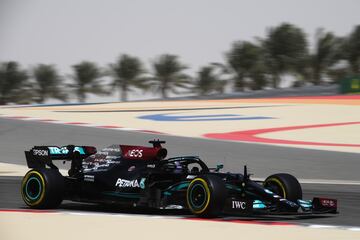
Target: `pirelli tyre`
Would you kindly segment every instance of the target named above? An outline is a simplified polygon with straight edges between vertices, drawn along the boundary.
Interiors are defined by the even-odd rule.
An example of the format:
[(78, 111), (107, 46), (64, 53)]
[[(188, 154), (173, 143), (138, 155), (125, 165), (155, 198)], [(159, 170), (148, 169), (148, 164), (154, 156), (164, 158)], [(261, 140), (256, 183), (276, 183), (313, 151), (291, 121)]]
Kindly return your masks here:
[(21, 187), (21, 191), (22, 197), (24, 201), (29, 207), (39, 209), (49, 209), (58, 207), (62, 201), (63, 197), (64, 185), (64, 178), (58, 170), (52, 169), (32, 169), (26, 173), (22, 181)]
[(186, 193), (187, 200), (187, 204), (190, 211), (195, 215), (201, 217), (214, 217), (218, 216), (221, 212), (224, 206), (227, 194), (227, 190), (223, 181), (220, 177), (213, 175), (204, 175), (196, 178), (191, 181), (187, 190), (187, 195)]
[(300, 184), (296, 178), (292, 175), (285, 173), (277, 173), (279, 174), (274, 174), (266, 178), (264, 182), (264, 187), (270, 190), (280, 196), (291, 201), (296, 202), (296, 200), (301, 199), (302, 199), (302, 189)]

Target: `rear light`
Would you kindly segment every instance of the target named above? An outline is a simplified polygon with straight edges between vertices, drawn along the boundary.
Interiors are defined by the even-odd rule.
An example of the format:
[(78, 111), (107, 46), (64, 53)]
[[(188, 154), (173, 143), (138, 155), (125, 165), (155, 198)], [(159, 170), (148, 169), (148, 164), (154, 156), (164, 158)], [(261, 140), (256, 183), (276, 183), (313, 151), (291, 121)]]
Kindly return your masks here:
[(313, 209), (319, 211), (325, 211), (336, 212), (338, 206), (337, 201), (336, 199), (324, 198), (319, 198), (317, 197), (313, 199)]
[(84, 148), (87, 154), (91, 155), (96, 153), (97, 151), (97, 149), (95, 147), (91, 146), (84, 146)]
[(319, 202), (321, 206), (331, 208), (336, 208), (337, 206), (337, 200), (333, 199), (321, 198), (319, 198)]

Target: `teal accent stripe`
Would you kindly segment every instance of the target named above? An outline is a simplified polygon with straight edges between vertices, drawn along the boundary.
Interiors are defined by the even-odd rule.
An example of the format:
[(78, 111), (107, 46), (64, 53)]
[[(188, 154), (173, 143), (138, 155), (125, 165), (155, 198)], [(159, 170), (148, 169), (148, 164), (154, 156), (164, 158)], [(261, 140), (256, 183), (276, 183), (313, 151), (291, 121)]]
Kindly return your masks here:
[(177, 183), (169, 187), (165, 190), (165, 192), (172, 191), (178, 191), (184, 189), (188, 187), (190, 183), (189, 181), (182, 181), (184, 182)]
[(260, 200), (254, 200), (253, 204), (253, 208), (256, 209), (262, 209), (266, 208), (266, 205)]
[(177, 183), (167, 188), (163, 193), (165, 196), (171, 196), (172, 194), (172, 192), (181, 191), (179, 190), (187, 189), (190, 183), (189, 181), (182, 181), (184, 182)]
[(300, 207), (307, 208), (312, 208), (312, 200), (302, 200), (300, 199), (296, 202), (302, 206)]
[(263, 209), (267, 207), (263, 204), (253, 204), (253, 208), (256, 209)]
[(227, 184), (226, 183), (226, 188), (229, 189), (238, 191), (242, 191), (243, 190), (239, 187), (233, 185)]
[(125, 198), (140, 198), (140, 194), (134, 193), (128, 193), (112, 192), (102, 192), (102, 194), (110, 196)]

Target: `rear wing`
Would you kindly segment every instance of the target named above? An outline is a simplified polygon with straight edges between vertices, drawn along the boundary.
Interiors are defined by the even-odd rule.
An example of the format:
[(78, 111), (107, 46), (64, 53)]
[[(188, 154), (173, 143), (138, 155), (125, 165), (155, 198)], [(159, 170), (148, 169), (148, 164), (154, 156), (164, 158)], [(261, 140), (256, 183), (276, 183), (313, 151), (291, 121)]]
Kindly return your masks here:
[(25, 151), (25, 155), (28, 167), (31, 168), (44, 168), (47, 166), (54, 169), (58, 168), (51, 162), (54, 160), (77, 161), (76, 160), (80, 161), (97, 152), (96, 148), (92, 146), (80, 146), (68, 145), (63, 147), (51, 146), (35, 146), (31, 149), (29, 151)]

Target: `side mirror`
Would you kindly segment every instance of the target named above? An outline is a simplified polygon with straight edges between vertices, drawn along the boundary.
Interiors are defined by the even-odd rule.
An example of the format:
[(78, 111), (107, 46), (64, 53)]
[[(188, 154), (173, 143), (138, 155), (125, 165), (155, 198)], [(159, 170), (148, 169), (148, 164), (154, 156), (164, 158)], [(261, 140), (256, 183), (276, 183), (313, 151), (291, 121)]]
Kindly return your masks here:
[(224, 165), (222, 164), (218, 164), (216, 167), (215, 172), (219, 172), (222, 168), (223, 170)]

